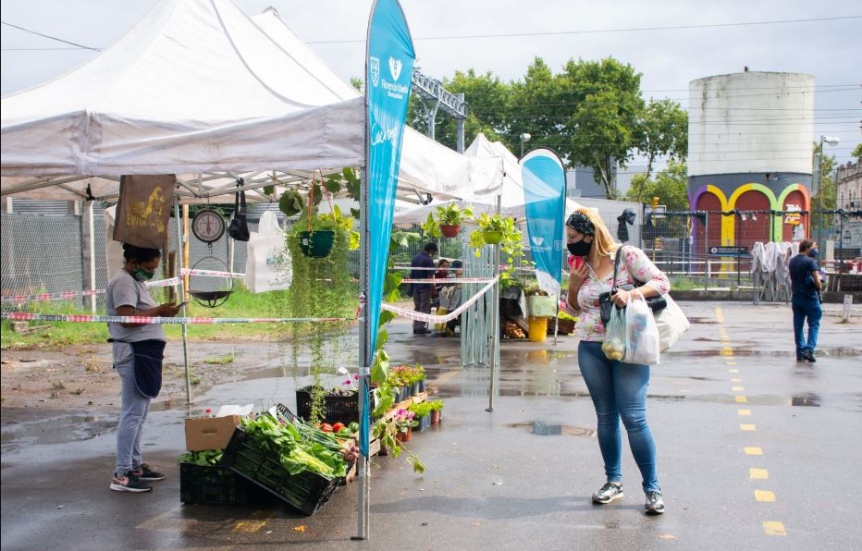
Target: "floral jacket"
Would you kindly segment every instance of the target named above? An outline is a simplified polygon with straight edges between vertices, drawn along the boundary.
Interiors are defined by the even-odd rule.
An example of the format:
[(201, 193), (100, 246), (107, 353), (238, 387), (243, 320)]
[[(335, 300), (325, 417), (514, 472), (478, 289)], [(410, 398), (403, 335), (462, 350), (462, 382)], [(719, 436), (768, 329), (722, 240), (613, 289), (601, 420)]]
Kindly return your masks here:
[[(601, 293), (610, 291), (612, 286), (613, 272), (609, 273), (606, 278), (599, 280), (588, 265), (588, 275), (577, 295), (577, 300), (580, 311), (576, 328), (577, 337), (581, 340), (602, 342), (605, 334), (605, 328), (601, 320), (598, 298)], [(617, 275), (617, 285), (631, 284), (635, 286), (639, 286), (644, 283), (652, 287), (662, 294), (669, 292), (670, 288), (670, 283), (666, 275), (658, 269), (641, 249), (631, 246), (624, 246), (616, 251), (624, 250), (624, 256), (621, 260)]]

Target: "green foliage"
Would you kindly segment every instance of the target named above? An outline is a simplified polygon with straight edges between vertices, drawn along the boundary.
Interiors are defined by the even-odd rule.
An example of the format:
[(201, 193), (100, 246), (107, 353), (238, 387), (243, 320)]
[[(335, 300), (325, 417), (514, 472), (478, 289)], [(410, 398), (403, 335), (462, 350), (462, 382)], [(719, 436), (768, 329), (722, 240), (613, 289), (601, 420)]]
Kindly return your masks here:
[(851, 154), (854, 157), (858, 159), (862, 159), (862, 143), (858, 143), (854, 149)]
[(300, 194), (295, 189), (288, 189), (283, 192), (279, 200), (279, 208), (281, 212), (285, 214), (285, 216), (291, 217), (298, 214), (303, 210), (304, 200)]
[(688, 117), (686, 112), (675, 102), (669, 99), (657, 100), (651, 99), (643, 111), (639, 127), (639, 143), (637, 148), (647, 159), (647, 169), (646, 178), (649, 179), (652, 174), (653, 164), (658, 157), (666, 155), (678, 161), (684, 161), (687, 156), (688, 134)]
[(646, 175), (638, 174), (633, 177), (631, 186), (627, 194), (627, 198), (632, 201), (649, 203), (653, 197), (659, 197), (659, 203), (666, 206), (668, 210), (689, 210), (687, 190), (687, 168), (685, 164), (671, 160), (666, 169), (658, 173), (654, 179), (647, 179)]
[(421, 228), (423, 233), (429, 238), (433, 239), (437, 239), (441, 237), (442, 233), (438, 221), (434, 217), (432, 213), (429, 213), (427, 218), (425, 222), (421, 224)]
[(460, 225), (464, 222), (472, 219), (473, 215), (472, 209), (468, 207), (462, 207), (453, 201), (444, 205), (438, 206), (436, 210), (437, 214), (436, 219), (439, 225)]

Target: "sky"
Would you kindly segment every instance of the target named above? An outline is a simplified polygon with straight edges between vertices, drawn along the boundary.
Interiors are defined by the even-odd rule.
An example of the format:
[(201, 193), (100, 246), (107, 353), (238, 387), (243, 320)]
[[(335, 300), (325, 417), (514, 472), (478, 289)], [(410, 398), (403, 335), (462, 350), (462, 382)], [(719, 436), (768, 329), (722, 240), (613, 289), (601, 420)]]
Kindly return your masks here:
[[(491, 73), (505, 82), (521, 80), (530, 64), (539, 56), (556, 73), (571, 59), (598, 60), (610, 56), (642, 73), (641, 87), (645, 98), (671, 98), (687, 109), (690, 81), (700, 78), (742, 72), (746, 66), (752, 71), (806, 73), (815, 77), (814, 143), (823, 135), (840, 139), (839, 145), (826, 151), (842, 163), (851, 160), (850, 152), (862, 139), (862, 4), (843, 0), (726, 0), (719, 2), (672, 0), (595, 2), (576, 0), (400, 0), (418, 53), (417, 67), (428, 77), (442, 79), (473, 68), (478, 74)], [(49, 81), (91, 60), (134, 25), (158, 0), (4, 0), (0, 6), (2, 55), (0, 59), (0, 90), (3, 96)], [(344, 79), (363, 76), (367, 20), (373, 0), (234, 0), (247, 14), (255, 15), (272, 5), (290, 26)]]

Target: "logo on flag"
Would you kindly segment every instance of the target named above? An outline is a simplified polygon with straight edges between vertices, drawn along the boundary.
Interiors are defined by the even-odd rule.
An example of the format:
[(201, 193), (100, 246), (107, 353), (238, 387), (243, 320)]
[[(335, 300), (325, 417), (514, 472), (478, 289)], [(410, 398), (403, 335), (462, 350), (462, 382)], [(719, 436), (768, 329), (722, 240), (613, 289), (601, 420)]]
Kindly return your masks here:
[(402, 62), (400, 59), (396, 59), (393, 57), (389, 57), (389, 67), (393, 80), (398, 81), (401, 73), (402, 67)]
[(544, 238), (539, 236), (535, 236), (531, 238), (532, 243), (537, 247), (539, 247), (543, 244), (544, 240)]

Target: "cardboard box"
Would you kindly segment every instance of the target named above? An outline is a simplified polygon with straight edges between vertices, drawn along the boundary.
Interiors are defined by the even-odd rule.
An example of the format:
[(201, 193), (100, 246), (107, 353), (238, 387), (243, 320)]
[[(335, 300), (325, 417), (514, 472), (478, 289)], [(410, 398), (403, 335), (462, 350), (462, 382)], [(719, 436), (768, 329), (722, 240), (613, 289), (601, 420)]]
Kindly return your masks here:
[(199, 451), (219, 449), (225, 450), (237, 426), (243, 417), (239, 415), (229, 415), (220, 417), (187, 419), (185, 421), (186, 447), (188, 451)]

